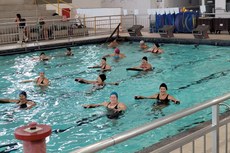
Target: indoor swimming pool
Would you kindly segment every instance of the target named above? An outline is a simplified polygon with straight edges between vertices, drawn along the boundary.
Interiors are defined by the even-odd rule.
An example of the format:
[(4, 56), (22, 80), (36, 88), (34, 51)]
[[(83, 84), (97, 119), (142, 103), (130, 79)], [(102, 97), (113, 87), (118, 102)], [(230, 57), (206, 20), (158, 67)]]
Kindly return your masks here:
[[(163, 54), (144, 53), (139, 47), (139, 42), (125, 42), (120, 44), (119, 48), (121, 52), (125, 54), (126, 58), (116, 61), (110, 57), (107, 58), (107, 63), (113, 67), (111, 71), (105, 73), (107, 77), (106, 82), (119, 82), (119, 85), (107, 85), (101, 90), (92, 91), (92, 85), (75, 82), (75, 78), (84, 78), (90, 80), (95, 80), (100, 72), (95, 69), (90, 69), (87, 67), (99, 64), (103, 55), (114, 53), (112, 49), (100, 44), (93, 44), (71, 47), (74, 55), (69, 57), (64, 56), (66, 48), (45, 51), (46, 55), (53, 57), (48, 61), (39, 61), (34, 58), (39, 56), (42, 51), (24, 54), (20, 54), (8, 56), (0, 56), (1, 65), (0, 66), (0, 98), (4, 98), (17, 99), (20, 91), (23, 90), (27, 92), (28, 98), (36, 102), (36, 106), (30, 110), (20, 110), (16, 108), (16, 104), (0, 104), (0, 145), (17, 142), (22, 143), (14, 138), (14, 130), (18, 127), (29, 123), (35, 121), (41, 124), (47, 124), (52, 126), (53, 133), (47, 140), (47, 152), (52, 153), (56, 152), (67, 153), (96, 142), (155, 120), (193, 106), (201, 102), (211, 99), (229, 92), (230, 76), (230, 48), (226, 47), (201, 45), (196, 48), (194, 45), (162, 44)], [(187, 117), (160, 128), (101, 151), (103, 153), (132, 153), (159, 141), (195, 126), (209, 119), (211, 110), (208, 109)], [(111, 91), (116, 91), (119, 96), (119, 101), (125, 103), (128, 108), (124, 115), (116, 120), (108, 119), (105, 115), (106, 109), (102, 107), (88, 109), (84, 109), (81, 105), (108, 101)], [(154, 100), (149, 99), (137, 100), (133, 99), (135, 95), (149, 96), (159, 92), (159, 85), (163, 82), (167, 84), (169, 94), (180, 100), (181, 104), (179, 105), (172, 103), (161, 111), (152, 111)], [(34, 83), (20, 83), (20, 81), (37, 78), (41, 70), (45, 70), (45, 75), (51, 82), (48, 88), (37, 87)], [(132, 67), (140, 65), (143, 56), (147, 56), (149, 61), (155, 69), (149, 72), (126, 71), (126, 68)], [(22, 147), (13, 152), (22, 152)], [(152, 43), (146, 43), (151, 47)], [(6, 149), (0, 147), (0, 151)], [(222, 112), (226, 109), (221, 107)]]

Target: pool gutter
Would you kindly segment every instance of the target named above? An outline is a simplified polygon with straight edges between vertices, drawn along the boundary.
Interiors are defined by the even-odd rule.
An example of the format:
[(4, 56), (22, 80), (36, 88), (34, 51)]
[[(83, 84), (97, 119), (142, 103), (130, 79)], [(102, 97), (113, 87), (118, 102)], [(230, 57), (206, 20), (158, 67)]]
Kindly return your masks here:
[[(54, 49), (69, 47), (73, 46), (77, 46), (97, 43), (95, 44), (102, 43), (101, 44), (105, 43), (109, 35), (104, 35), (100, 36), (96, 36), (77, 38), (73, 38), (54, 40), (45, 41), (33, 42), (18, 44), (9, 44), (1, 45), (0, 50), (0, 56), (16, 54), (26, 53), (30, 52), (43, 51)], [(154, 42), (156, 41), (162, 43), (186, 44), (200, 44), (204, 45), (225, 46), (230, 46), (230, 40), (209, 39), (200, 39), (180, 38), (156, 38), (145, 36), (139, 37), (121, 36), (120, 38), (125, 41), (138, 42), (141, 40), (143, 40), (147, 42)]]

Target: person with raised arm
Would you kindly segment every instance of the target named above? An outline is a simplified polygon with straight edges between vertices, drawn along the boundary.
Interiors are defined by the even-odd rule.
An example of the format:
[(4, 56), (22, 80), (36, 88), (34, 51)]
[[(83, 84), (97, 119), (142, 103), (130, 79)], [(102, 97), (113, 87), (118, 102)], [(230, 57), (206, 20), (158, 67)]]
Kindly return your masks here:
[(142, 62), (140, 66), (135, 67), (131, 68), (127, 68), (126, 70), (130, 70), (143, 71), (149, 71), (153, 70), (153, 68), (151, 64), (149, 62), (148, 64), (148, 59), (145, 55), (142, 59)]
[(0, 99), (0, 103), (16, 103), (19, 107), (21, 109), (30, 109), (36, 105), (36, 103), (31, 100), (28, 100), (27, 97), (27, 93), (25, 91), (21, 91), (19, 94), (19, 99)]
[(39, 74), (39, 77), (35, 78), (37, 79), (30, 80), (26, 80), (19, 82), (22, 83), (35, 82), (36, 84), (36, 85), (44, 87), (44, 86), (48, 86), (49, 84), (49, 80), (45, 77), (45, 73), (44, 70), (41, 70)]
[(114, 53), (113, 54), (109, 54), (102, 57), (112, 57), (115, 59), (113, 60), (118, 60), (127, 56), (124, 55), (126, 54), (120, 53), (120, 49), (119, 48), (115, 48), (114, 51)]
[(101, 61), (100, 65), (97, 65), (89, 67), (87, 68), (101, 68), (102, 73), (103, 72), (106, 71), (110, 71), (111, 70), (111, 66), (106, 63), (106, 59), (104, 56), (101, 60)]
[(107, 113), (106, 116), (110, 119), (116, 119), (126, 111), (127, 107), (124, 103), (118, 101), (118, 93), (116, 92), (112, 92), (110, 95), (110, 101), (107, 102), (107, 101), (97, 104), (91, 104), (83, 105), (84, 108), (92, 108), (99, 107), (103, 106), (104, 107), (107, 109)]
[(156, 99), (156, 104), (159, 105), (169, 105), (170, 100), (171, 101), (175, 103), (176, 104), (180, 104), (180, 101), (176, 99), (172, 96), (167, 93), (167, 89), (168, 89), (166, 84), (164, 83), (162, 83), (159, 88), (160, 92), (152, 95), (153, 96), (136, 96), (133, 98), (138, 99)]

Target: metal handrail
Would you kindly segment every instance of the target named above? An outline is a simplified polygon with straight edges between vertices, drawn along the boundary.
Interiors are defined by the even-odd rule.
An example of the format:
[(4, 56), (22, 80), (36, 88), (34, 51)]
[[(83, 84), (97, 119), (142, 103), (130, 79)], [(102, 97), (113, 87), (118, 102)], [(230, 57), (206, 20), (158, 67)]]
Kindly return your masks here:
[(230, 99), (230, 93), (226, 93), (228, 94), (214, 98), (216, 99), (206, 101), (191, 108), (186, 109), (182, 111), (175, 113), (169, 116), (164, 117), (156, 120), (154, 120), (154, 122), (149, 123), (139, 127), (121, 133), (113, 136), (104, 140), (100, 141), (96, 143), (77, 150), (76, 150), (71, 153), (87, 153), (96, 152), (98, 151), (114, 145), (129, 139), (142, 134), (149, 131), (177, 120), (186, 116), (190, 115), (199, 111), (207, 108), (213, 106), (217, 105), (222, 102), (228, 99)]

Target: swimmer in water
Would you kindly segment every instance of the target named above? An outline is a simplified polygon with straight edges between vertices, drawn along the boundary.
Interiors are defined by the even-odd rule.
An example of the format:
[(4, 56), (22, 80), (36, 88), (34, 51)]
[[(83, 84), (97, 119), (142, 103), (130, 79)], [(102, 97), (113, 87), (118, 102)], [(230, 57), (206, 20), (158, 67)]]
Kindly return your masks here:
[(118, 60), (122, 58), (126, 57), (125, 54), (121, 53), (120, 52), (119, 48), (115, 48), (114, 51), (114, 53), (113, 54), (109, 54), (102, 57), (112, 57), (115, 59), (113, 60)]
[(142, 39), (140, 42), (140, 48), (143, 49), (147, 49), (148, 47)]
[(93, 108), (102, 106), (106, 108), (107, 110), (107, 114), (106, 116), (110, 119), (118, 119), (120, 115), (121, 115), (126, 111), (127, 107), (124, 103), (118, 101), (118, 96), (117, 92), (112, 92), (110, 95), (110, 101), (108, 102), (105, 101), (105, 102), (98, 104), (93, 104), (83, 105), (84, 108)]
[(103, 82), (106, 80), (106, 75), (104, 74), (100, 74), (97, 78), (97, 80), (86, 80), (81, 78), (77, 78), (74, 80), (80, 83), (93, 84), (97, 89), (101, 89), (107, 84), (115, 85), (119, 85), (120, 84), (116, 82), (114, 83), (107, 83)]
[(112, 41), (112, 42), (107, 46), (111, 48), (115, 48), (120, 44), (118, 44), (116, 39)]
[(67, 56), (74, 56), (74, 53), (73, 55), (72, 51), (70, 47), (68, 47), (65, 54)]
[(149, 71), (153, 70), (152, 66), (149, 62), (148, 64), (148, 60), (146, 56), (145, 55), (142, 59), (142, 62), (140, 66), (134, 67), (132, 68), (137, 69), (143, 69), (143, 71)]
[(106, 71), (110, 71), (111, 70), (111, 66), (106, 63), (106, 59), (104, 56), (101, 60), (101, 64), (99, 65), (94, 66), (90, 67), (87, 68), (101, 68), (102, 73), (103, 72)]
[(26, 80), (19, 82), (22, 83), (35, 82), (36, 84), (36, 85), (40, 86), (44, 86), (42, 87), (47, 86), (49, 85), (49, 81), (45, 76), (45, 72), (42, 70), (41, 72), (40, 70), (39, 77), (35, 78), (37, 79), (31, 80)]
[(149, 52), (157, 54), (159, 54), (163, 53), (163, 51), (160, 47), (160, 45), (156, 42), (155, 42), (152, 48), (149, 49), (144, 51), (145, 52)]
[(170, 100), (171, 101), (175, 103), (176, 104), (180, 104), (180, 101), (176, 99), (172, 96), (168, 94), (167, 93), (167, 89), (168, 89), (166, 84), (164, 83), (162, 83), (159, 88), (160, 91), (161, 92), (148, 97), (142, 96), (136, 96), (133, 98), (138, 99), (154, 99), (158, 100), (156, 102), (157, 105), (169, 105)]
[(42, 52), (39, 57), (39, 60), (42, 61), (47, 61), (52, 57), (46, 56), (44, 52)]
[(37, 104), (31, 100), (28, 100), (27, 97), (27, 93), (25, 91), (21, 91), (19, 95), (19, 100), (17, 99), (18, 100), (10, 99), (0, 99), (0, 103), (16, 103), (19, 107), (21, 109), (30, 109)]

